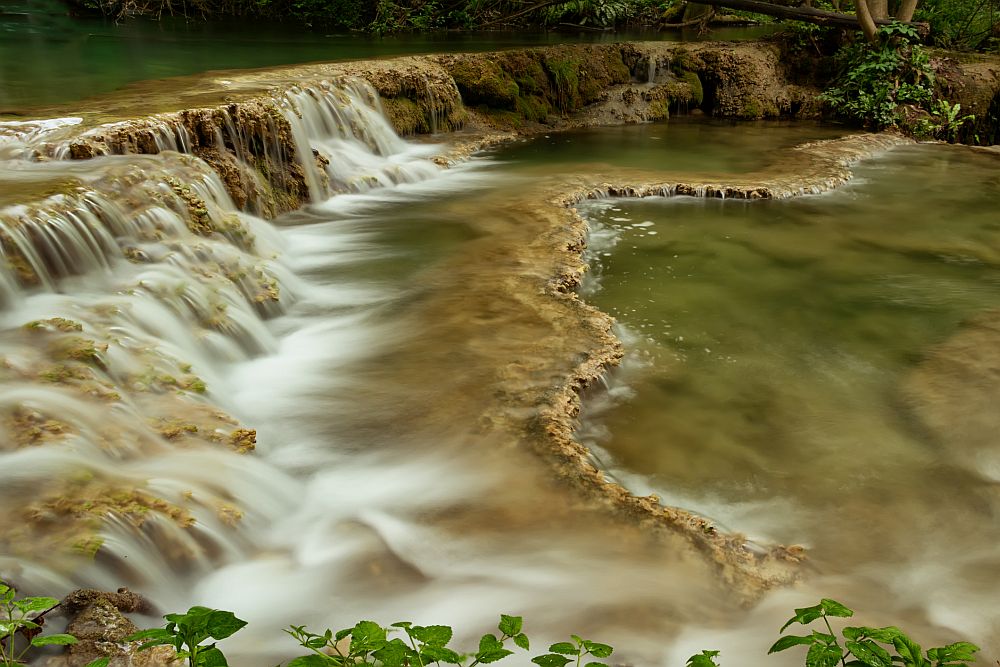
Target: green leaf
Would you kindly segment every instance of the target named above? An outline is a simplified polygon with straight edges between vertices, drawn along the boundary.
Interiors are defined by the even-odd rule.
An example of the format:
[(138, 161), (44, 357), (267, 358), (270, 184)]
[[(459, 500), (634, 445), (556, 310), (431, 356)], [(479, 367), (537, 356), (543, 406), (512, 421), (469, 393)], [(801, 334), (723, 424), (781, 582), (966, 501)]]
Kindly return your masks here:
[(923, 657), (922, 651), (921, 647), (904, 634), (900, 634), (899, 636), (894, 638), (892, 643), (902, 660), (904, 667), (924, 667), (929, 664)]
[(413, 661), (407, 659), (416, 654), (400, 639), (396, 638), (388, 642), (380, 648), (372, 653), (373, 657), (380, 661), (384, 667), (402, 667), (409, 662), (412, 665)]
[(966, 642), (957, 642), (944, 647), (929, 649), (928, 656), (933, 660), (940, 662), (970, 662), (975, 660), (974, 654), (981, 649), (977, 645)]
[(51, 645), (70, 645), (79, 642), (75, 636), (68, 634), (51, 634), (53, 635), (37, 636), (32, 638), (30, 644), (36, 647)]
[(379, 649), (387, 643), (387, 637), (386, 630), (376, 623), (371, 621), (360, 621), (350, 632), (351, 636), (350, 651), (352, 654), (359, 653), (367, 653)]
[(485, 664), (495, 662), (513, 654), (513, 652), (509, 650), (501, 648), (494, 648), (478, 652), (475, 657), (478, 662)]
[(846, 618), (851, 617), (855, 614), (853, 611), (842, 604), (831, 599), (824, 599), (821, 600), (820, 605), (827, 616)]
[(163, 628), (154, 628), (140, 631), (126, 637), (124, 641), (129, 642), (151, 640), (163, 640), (162, 643), (172, 643), (174, 638), (174, 634)]
[(429, 662), (443, 662), (458, 665), (460, 665), (462, 659), (460, 655), (454, 651), (445, 647), (435, 646), (427, 646), (419, 653), (425, 664)]
[(339, 631), (335, 635), (335, 640), (338, 642), (348, 636), (353, 632), (353, 628), (346, 628), (348, 629), (343, 629)]
[(502, 644), (495, 635), (489, 633), (482, 636), (479, 643), (479, 652), (480, 652), (502, 648)]
[(594, 657), (603, 658), (609, 657), (613, 653), (614, 649), (610, 645), (584, 640), (583, 645), (586, 650), (590, 652)]
[(216, 610), (207, 615), (206, 624), (205, 628), (209, 636), (217, 640), (225, 639), (246, 626), (247, 622), (236, 617), (232, 612), (226, 611)]
[(332, 657), (323, 656), (315, 654), (308, 655), (296, 658), (289, 662), (286, 667), (328, 667), (336, 663)]
[(530, 644), (528, 637), (523, 633), (521, 633), (516, 635), (512, 638), (515, 645), (525, 650), (529, 650)]
[(84, 667), (108, 667), (110, 661), (110, 657), (103, 657), (93, 660)]
[(197, 667), (228, 667), (228, 663), (222, 651), (214, 646), (208, 649), (200, 651), (198, 655), (198, 662)]
[(419, 641), (431, 646), (443, 647), (452, 639), (453, 632), (451, 627), (442, 625), (432, 625), (430, 626), (413, 626), (410, 633), (411, 636)]
[(414, 624), (411, 622), (396, 622), (398, 623), (394, 623), (389, 627), (402, 628), (408, 628), (412, 626)]
[(902, 631), (898, 628), (894, 626), (890, 626), (879, 628), (862, 626), (860, 627), (844, 627), (843, 634), (847, 639), (856, 640), (867, 637), (879, 642), (887, 644), (891, 644), (895, 638), (903, 635)]
[(579, 648), (573, 644), (568, 642), (560, 642), (550, 646), (548, 650), (551, 652), (568, 655), (578, 655), (580, 652)]
[(519, 616), (512, 616), (504, 614), (501, 614), (500, 621), (498, 628), (502, 633), (510, 637), (513, 637), (521, 633), (523, 622), (523, 618)]
[(721, 652), (717, 650), (712, 651), (704, 650), (699, 654), (691, 656), (687, 661), (686, 667), (718, 667), (718, 663), (714, 660)]
[(549, 653), (551, 654), (543, 654), (532, 659), (531, 662), (543, 667), (563, 667), (572, 661), (568, 658), (562, 655), (555, 654)]
[(17, 629), (21, 627), (21, 623), (17, 621), (0, 621), (0, 636), (5, 636), (17, 631)]
[(54, 607), (60, 603), (57, 599), (49, 597), (27, 597), (20, 600), (15, 600), (14, 605), (20, 610), (26, 614), (28, 613), (45, 611)]
[(782, 632), (788, 627), (794, 623), (799, 623), (805, 625), (819, 618), (823, 615), (823, 609), (821, 604), (814, 605), (816, 606), (795, 609), (795, 615), (784, 624), (778, 632)]
[(814, 643), (814, 640), (812, 636), (799, 636), (790, 635), (781, 638), (772, 645), (768, 652), (770, 654), (783, 651), (795, 646), (802, 645), (810, 645)]
[(388, 642), (382, 647), (371, 654), (384, 665), (382, 667), (401, 667), (408, 662), (407, 658), (413, 655), (412, 650), (400, 639), (396, 638)]
[(806, 657), (805, 667), (834, 667), (841, 661), (841, 653), (839, 649), (820, 643), (812, 643)]
[(866, 639), (859, 642), (851, 641), (846, 641), (846, 646), (848, 650), (853, 655), (870, 667), (892, 667), (892, 662), (890, 654), (871, 639)]
[(170, 640), (166, 640), (154, 639), (141, 644), (136, 649), (137, 652), (141, 652), (162, 645), (171, 645), (177, 648), (177, 642)]
[(813, 631), (810, 636), (813, 641), (821, 643), (828, 645), (836, 645), (837, 641), (836, 637), (830, 634), (816, 631)]

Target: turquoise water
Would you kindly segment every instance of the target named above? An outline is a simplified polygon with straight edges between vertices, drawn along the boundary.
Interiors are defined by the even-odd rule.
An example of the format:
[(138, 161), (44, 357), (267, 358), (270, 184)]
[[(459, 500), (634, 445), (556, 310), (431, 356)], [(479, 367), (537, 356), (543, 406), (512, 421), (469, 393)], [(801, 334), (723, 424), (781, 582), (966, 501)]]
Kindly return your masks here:
[[(63, 103), (111, 91), (131, 82), (198, 73), (218, 69), (253, 68), (309, 62), (376, 58), (396, 55), (454, 51), (484, 51), (523, 46), (587, 42), (613, 42), (633, 39), (654, 40), (703, 39), (707, 36), (645, 31), (573, 34), (538, 32), (434, 33), (377, 37), (346, 33), (329, 33), (292, 24), (235, 21), (221, 22), (189, 21), (179, 15), (158, 21), (135, 19), (120, 23), (98, 18), (70, 18), (62, 4), (53, 0), (27, 2), (22, 0), (0, 6), (0, 113), (11, 113), (35, 105)], [(752, 38), (773, 29), (728, 28), (711, 32), (712, 39)]]

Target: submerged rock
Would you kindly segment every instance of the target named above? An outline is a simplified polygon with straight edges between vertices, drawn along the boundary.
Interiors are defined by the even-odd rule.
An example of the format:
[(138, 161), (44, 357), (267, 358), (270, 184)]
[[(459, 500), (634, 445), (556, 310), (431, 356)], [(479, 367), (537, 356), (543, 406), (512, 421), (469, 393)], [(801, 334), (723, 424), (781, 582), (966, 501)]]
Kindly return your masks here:
[(1000, 429), (1000, 311), (992, 311), (973, 318), (964, 323), (954, 335), (928, 351), (924, 358), (904, 380), (901, 387), (902, 400), (918, 423), (931, 437), (981, 473), (1000, 481), (1000, 458), (997, 454)]

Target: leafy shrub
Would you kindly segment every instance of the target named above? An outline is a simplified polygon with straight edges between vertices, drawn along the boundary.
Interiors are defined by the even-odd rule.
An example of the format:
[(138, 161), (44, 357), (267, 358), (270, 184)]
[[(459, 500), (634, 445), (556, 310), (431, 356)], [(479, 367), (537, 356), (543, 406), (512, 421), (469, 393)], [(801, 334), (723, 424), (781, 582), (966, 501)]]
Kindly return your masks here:
[[(815, 631), (808, 635), (787, 635), (778, 640), (769, 650), (769, 654), (786, 650), (795, 646), (808, 646), (806, 664), (810, 667), (835, 667), (839, 662), (846, 666), (873, 667), (893, 667), (896, 663), (902, 667), (959, 667), (975, 660), (974, 655), (980, 648), (968, 642), (957, 642), (943, 647), (928, 649), (925, 654), (920, 646), (898, 628), (894, 626), (878, 628), (860, 626), (843, 628), (842, 634), (846, 641), (841, 645), (832, 628), (828, 618), (850, 618), (855, 612), (842, 604), (830, 599), (822, 599), (818, 605), (794, 610), (795, 614), (781, 629), (782, 634), (792, 624), (808, 625), (822, 618), (827, 632)], [(893, 650), (896, 655), (891, 655), (889, 649)]]
[(857, 121), (874, 130), (897, 126), (901, 117), (898, 109), (906, 104), (926, 108), (933, 99), (934, 74), (926, 51), (917, 43), (919, 36), (913, 27), (902, 23), (895, 23), (881, 28), (879, 45), (870, 45), (866, 42), (859, 42), (845, 47), (838, 56), (840, 71), (834, 82), (821, 96), (838, 114)]
[[(508, 647), (508, 641), (517, 647), (527, 651), (530, 646), (529, 638), (522, 632), (523, 620), (520, 616), (501, 615), (498, 626), (499, 636), (490, 632), (482, 636), (476, 651), (469, 653), (459, 653), (448, 647), (453, 635), (452, 627), (442, 625), (420, 626), (407, 622), (399, 622), (385, 628), (372, 621), (361, 621), (354, 626), (337, 631), (327, 630), (322, 634), (312, 633), (303, 626), (292, 626), (285, 631), (311, 653), (291, 661), (286, 667), (344, 667), (348, 665), (365, 665), (385, 667), (409, 667), (446, 664), (475, 666), (499, 661), (514, 653)], [(561, 642), (551, 645), (548, 653), (533, 658), (532, 662), (542, 667), (564, 667), (575, 659), (576, 665), (585, 657), (606, 658), (614, 652), (612, 647), (572, 635), (572, 642)], [(587, 667), (606, 667), (602, 662), (587, 662)], [(400, 633), (406, 637), (389, 638), (393, 632)]]
[(216, 610), (199, 606), (191, 607), (185, 614), (169, 614), (163, 617), (167, 622), (165, 628), (158, 628), (141, 631), (127, 637), (125, 641), (144, 641), (139, 650), (145, 650), (156, 646), (167, 645), (173, 646), (179, 658), (187, 660), (189, 667), (229, 667), (225, 657), (215, 643), (205, 644), (208, 639), (222, 640), (232, 635), (245, 626), (246, 622), (236, 617), (232, 612)]

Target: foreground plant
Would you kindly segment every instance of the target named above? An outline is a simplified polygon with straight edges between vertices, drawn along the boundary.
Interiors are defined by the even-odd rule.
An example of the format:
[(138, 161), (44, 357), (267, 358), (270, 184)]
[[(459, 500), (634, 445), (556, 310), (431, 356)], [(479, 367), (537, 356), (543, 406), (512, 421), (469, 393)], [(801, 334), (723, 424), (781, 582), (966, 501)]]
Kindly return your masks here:
[[(529, 638), (522, 632), (523, 620), (521, 616), (501, 615), (497, 634), (489, 633), (482, 636), (476, 652), (460, 653), (448, 647), (453, 635), (452, 627), (441, 625), (421, 626), (406, 622), (395, 623), (388, 627), (383, 627), (371, 621), (361, 621), (353, 627), (337, 631), (327, 630), (322, 634), (312, 633), (303, 626), (292, 626), (284, 631), (312, 653), (290, 661), (286, 667), (319, 667), (364, 665), (386, 667), (425, 667), (442, 663), (472, 667), (497, 662), (514, 653), (508, 647), (508, 642), (524, 650), (531, 648)], [(572, 642), (562, 642), (551, 645), (548, 653), (533, 658), (532, 662), (542, 667), (562, 667), (575, 660), (577, 666), (585, 656), (608, 657), (614, 652), (612, 647), (572, 635)], [(388, 638), (393, 632), (402, 633), (405, 637)], [(603, 667), (603, 663), (588, 662), (586, 667), (597, 666)]]
[(163, 617), (167, 622), (165, 628), (157, 628), (141, 631), (127, 637), (126, 641), (141, 641), (145, 642), (137, 649), (141, 651), (164, 645), (174, 646), (178, 658), (187, 659), (188, 667), (228, 667), (228, 663), (224, 655), (214, 642), (206, 644), (209, 639), (222, 640), (234, 634), (246, 625), (246, 622), (236, 617), (232, 612), (211, 609), (206, 607), (196, 606), (191, 608), (184, 614), (169, 614)]
[(711, 651), (706, 650), (698, 654), (691, 656), (686, 663), (686, 667), (719, 667), (719, 665), (715, 659), (721, 652), (717, 650)]
[[(76, 638), (69, 634), (43, 634), (44, 614), (59, 605), (58, 599), (47, 597), (28, 597), (17, 599), (15, 589), (0, 582), (0, 664), (4, 667), (13, 667), (25, 664), (24, 659), (31, 649), (51, 645), (69, 645), (77, 642)], [(93, 662), (87, 667), (96, 667)]]
[(974, 654), (979, 650), (979, 646), (966, 642), (959, 642), (936, 648), (928, 649), (925, 654), (920, 646), (898, 628), (894, 626), (877, 628), (861, 626), (843, 628), (842, 632), (845, 642), (842, 646), (830, 623), (829, 618), (850, 618), (855, 612), (842, 604), (830, 599), (823, 599), (816, 605), (795, 610), (795, 614), (781, 629), (782, 634), (792, 624), (808, 625), (821, 619), (827, 632), (813, 630), (810, 635), (789, 635), (781, 638), (770, 648), (769, 654), (786, 650), (795, 646), (808, 646), (806, 661), (807, 667), (834, 667), (839, 663), (845, 667), (892, 667), (897, 664), (906, 667), (961, 667), (975, 660)]

